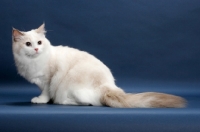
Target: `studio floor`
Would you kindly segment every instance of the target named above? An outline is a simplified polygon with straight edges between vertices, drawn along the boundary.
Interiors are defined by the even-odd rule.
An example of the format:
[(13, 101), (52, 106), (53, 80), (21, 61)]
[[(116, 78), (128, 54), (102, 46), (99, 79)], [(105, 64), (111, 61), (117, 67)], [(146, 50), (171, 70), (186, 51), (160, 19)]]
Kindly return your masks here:
[(146, 92), (144, 91), (163, 92), (178, 95), (183, 97), (189, 102), (186, 108), (179, 109), (169, 108), (152, 108), (148, 109), (134, 108), (115, 108), (105, 107), (83, 106), (72, 106), (56, 105), (51, 103), (47, 104), (31, 104), (31, 98), (40, 94), (39, 90), (36, 85), (27, 84), (1, 83), (0, 88), (0, 132), (23, 132), (21, 131), (29, 132), (43, 131), (69, 132), (85, 131), (92, 132), (92, 131), (99, 132), (131, 132), (135, 131), (140, 132), (196, 132), (200, 130), (200, 89), (199, 91), (200, 83), (190, 82), (189, 83), (183, 82), (160, 82), (140, 81), (132, 82), (127, 80), (123, 80), (117, 84), (127, 92)]

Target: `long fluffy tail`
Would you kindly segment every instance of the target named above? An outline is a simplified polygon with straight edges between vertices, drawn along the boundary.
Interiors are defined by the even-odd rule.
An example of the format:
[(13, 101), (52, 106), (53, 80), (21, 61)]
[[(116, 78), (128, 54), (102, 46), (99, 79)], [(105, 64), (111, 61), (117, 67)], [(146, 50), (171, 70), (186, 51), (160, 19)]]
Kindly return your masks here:
[(109, 89), (104, 90), (101, 100), (101, 103), (104, 105), (111, 106), (109, 107), (126, 108), (182, 108), (186, 106), (186, 100), (178, 96), (176, 96), (168, 94), (152, 92), (148, 92), (135, 94), (131, 94), (123, 92), (121, 89), (111, 89), (107, 88)]

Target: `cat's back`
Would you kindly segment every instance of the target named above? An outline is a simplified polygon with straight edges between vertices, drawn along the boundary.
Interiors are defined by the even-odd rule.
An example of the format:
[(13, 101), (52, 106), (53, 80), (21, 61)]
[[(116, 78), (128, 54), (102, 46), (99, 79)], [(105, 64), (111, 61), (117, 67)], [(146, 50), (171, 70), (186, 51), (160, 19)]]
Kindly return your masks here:
[(67, 73), (70, 77), (72, 76), (76, 76), (75, 78), (79, 77), (80, 76), (89, 76), (93, 78), (95, 77), (102, 78), (109, 80), (110, 80), (112, 83), (114, 79), (111, 72), (107, 66), (102, 62), (94, 56), (85, 51), (81, 51), (77, 49), (65, 46), (57, 46), (54, 48), (55, 52), (54, 57), (56, 61), (56, 62), (53, 63), (56, 64), (59, 68), (56, 69), (62, 69), (63, 72)]
[(58, 60), (63, 62), (67, 62), (68, 64), (73, 63), (80, 63), (82, 62), (86, 64), (86, 63), (101, 65), (103, 64), (104, 65), (101, 61), (92, 55), (87, 52), (83, 51), (73, 48), (66, 46), (55, 46), (54, 49), (54, 57)]

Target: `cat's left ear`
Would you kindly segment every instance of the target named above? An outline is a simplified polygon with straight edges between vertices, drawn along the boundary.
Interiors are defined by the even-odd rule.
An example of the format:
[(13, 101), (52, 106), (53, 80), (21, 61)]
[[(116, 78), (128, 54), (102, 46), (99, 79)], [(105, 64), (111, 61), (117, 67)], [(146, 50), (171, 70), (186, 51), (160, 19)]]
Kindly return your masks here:
[(45, 24), (43, 23), (40, 27), (35, 30), (37, 33), (45, 34), (46, 32), (45, 28)]

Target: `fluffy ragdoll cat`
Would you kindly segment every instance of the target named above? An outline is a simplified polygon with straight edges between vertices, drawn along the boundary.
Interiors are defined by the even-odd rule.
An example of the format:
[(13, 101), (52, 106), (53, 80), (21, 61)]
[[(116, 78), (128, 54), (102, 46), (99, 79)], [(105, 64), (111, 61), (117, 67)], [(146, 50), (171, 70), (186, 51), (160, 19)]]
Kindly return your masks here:
[(114, 79), (108, 67), (99, 60), (93, 56), (86, 52), (65, 46), (52, 46), (48, 39), (45, 36), (44, 24), (37, 29), (32, 30), (27, 32), (23, 32), (13, 28), (12, 34), (14, 59), (19, 73), (22, 76), (30, 82), (35, 84), (42, 90), (41, 94), (37, 97), (32, 98), (31, 103), (47, 103), (51, 98), (55, 104), (72, 105), (81, 105), (106, 106), (124, 108), (141, 108), (164, 107), (171, 107), (180, 108), (185, 106), (185, 100), (180, 97), (172, 95), (160, 93), (150, 92), (134, 94), (125, 93), (122, 89), (116, 86)]

